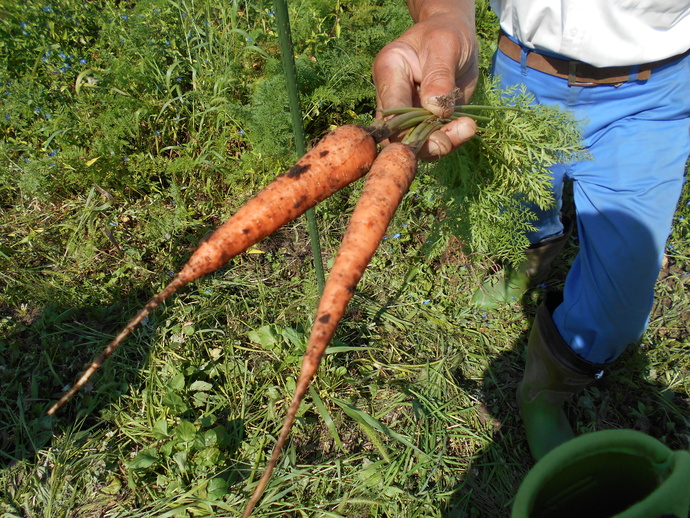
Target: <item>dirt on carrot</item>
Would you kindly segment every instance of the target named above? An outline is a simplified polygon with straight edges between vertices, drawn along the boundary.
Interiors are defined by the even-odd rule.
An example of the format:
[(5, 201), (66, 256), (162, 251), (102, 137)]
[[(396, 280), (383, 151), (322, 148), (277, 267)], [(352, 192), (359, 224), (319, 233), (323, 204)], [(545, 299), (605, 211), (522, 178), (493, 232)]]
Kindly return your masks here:
[(279, 228), (303, 214), (309, 209), (344, 187), (365, 175), (369, 170), (377, 155), (376, 143), (367, 130), (356, 125), (346, 125), (336, 129), (326, 135), (289, 170), (278, 177), (239, 210), (204, 241), (200, 245), (173, 280), (147, 303), (93, 361), (69, 391), (47, 410), (47, 415), (52, 415), (72, 397), (136, 327), (147, 316), (169, 296), (187, 284), (223, 266), (231, 259), (274, 232)]

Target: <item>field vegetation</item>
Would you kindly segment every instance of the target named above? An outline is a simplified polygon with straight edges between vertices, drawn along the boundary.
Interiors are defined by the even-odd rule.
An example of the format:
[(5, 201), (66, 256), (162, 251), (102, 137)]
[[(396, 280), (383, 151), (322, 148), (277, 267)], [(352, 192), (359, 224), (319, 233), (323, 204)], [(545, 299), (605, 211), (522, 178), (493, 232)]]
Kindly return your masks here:
[[(213, 2), (209, 0), (0, 0), (0, 517), (238, 517), (263, 468), (291, 397), (319, 294), (306, 222), (300, 217), (229, 264), (173, 296), (149, 318), (67, 406), (50, 418), (44, 412), (129, 318), (178, 271), (201, 239), (296, 159), (273, 5), (267, 0)], [(471, 306), (471, 296), (496, 259), (515, 260), (510, 221), (479, 199), (471, 174), (484, 147), (473, 143), (461, 154), (422, 168), (362, 282), (297, 418), (289, 443), (255, 516), (503, 518), (531, 462), (513, 395), (521, 377), (526, 336), (545, 289), (558, 289), (578, 248), (574, 235), (548, 281), (515, 303), (487, 313)], [(640, 429), (678, 450), (690, 447), (690, 192), (686, 189), (677, 212), (648, 331), (598, 383), (566, 407), (579, 433), (610, 428)], [(404, 2), (389, 0), (294, 0), (289, 6), (305, 131), (311, 140), (344, 123), (369, 124), (374, 118), (375, 102), (369, 67), (377, 51), (411, 24)], [(317, 207), (316, 215), (326, 268), (331, 265), (362, 185), (354, 184)], [(477, 2), (484, 71), (488, 68), (496, 31), (495, 19), (484, 3)]]

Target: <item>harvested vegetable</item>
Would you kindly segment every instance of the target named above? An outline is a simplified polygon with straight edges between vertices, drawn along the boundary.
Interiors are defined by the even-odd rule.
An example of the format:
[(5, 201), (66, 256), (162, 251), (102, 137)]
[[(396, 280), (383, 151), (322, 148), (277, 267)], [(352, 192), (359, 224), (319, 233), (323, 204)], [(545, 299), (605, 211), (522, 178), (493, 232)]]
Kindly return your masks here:
[(366, 129), (348, 124), (330, 132), (320, 142), (285, 173), (277, 178), (238, 211), (201, 244), (173, 280), (144, 306), (94, 360), (74, 385), (55, 403), (48, 409), (47, 414), (52, 415), (86, 384), (93, 374), (139, 324), (146, 317), (168, 297), (179, 289), (202, 276), (218, 269), (231, 259), (287, 223), (292, 221), (329, 196), (366, 174), (376, 157), (376, 143)]
[[(580, 139), (571, 118), (542, 106), (532, 108), (530, 99), (518, 97), (521, 103), (512, 106), (499, 104), (458, 106), (450, 119), (441, 120), (422, 108), (396, 108), (382, 112), (387, 121), (379, 120), (369, 127), (344, 126), (330, 133), (288, 171), (279, 177), (243, 207), (205, 241), (199, 247), (172, 282), (150, 300), (92, 363), (71, 389), (47, 411), (51, 415), (73, 396), (137, 325), (170, 295), (190, 282), (216, 270), (234, 257), (343, 187), (363, 176), (371, 169), (321, 298), (294, 395), (266, 469), (245, 508), (243, 518), (249, 517), (260, 498), (277, 463), (300, 405), (359, 281), (386, 231), (396, 209), (409, 188), (417, 169), (417, 154), (431, 134), (450, 120), (462, 116), (469, 116), (482, 125), (478, 129), (477, 146), (464, 146), (481, 150), (483, 160), (466, 160), (471, 167), (472, 180), (467, 182), (486, 192), (487, 181), (477, 182), (476, 176), (484, 178), (491, 175), (476, 169), (479, 163), (491, 173), (504, 173), (516, 176), (518, 189), (504, 194), (512, 199), (518, 192), (527, 192), (527, 200), (542, 206), (549, 203), (546, 178), (551, 164), (570, 159), (582, 159)], [(402, 138), (402, 143), (391, 143), (377, 156), (376, 143), (393, 137)], [(537, 174), (521, 174), (525, 164), (534, 168)], [(467, 197), (455, 196), (465, 201)]]

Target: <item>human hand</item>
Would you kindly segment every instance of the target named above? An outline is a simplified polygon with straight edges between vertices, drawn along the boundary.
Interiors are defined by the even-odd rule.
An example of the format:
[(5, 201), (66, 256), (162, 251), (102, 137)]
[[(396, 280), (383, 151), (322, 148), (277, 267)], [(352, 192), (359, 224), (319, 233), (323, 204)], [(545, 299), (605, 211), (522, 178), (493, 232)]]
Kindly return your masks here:
[[(401, 107), (423, 107), (438, 117), (446, 118), (451, 115), (456, 104), (466, 103), (472, 95), (478, 79), (478, 45), (475, 33), (473, 16), (468, 16), (459, 9), (451, 11), (437, 12), (418, 22), (401, 36), (383, 48), (374, 61), (372, 72), (377, 92), (377, 117), (381, 117), (380, 110)], [(439, 158), (455, 150), (475, 134), (476, 126), (473, 120), (467, 117), (462, 117), (448, 123), (431, 135), (419, 154), (420, 159), (432, 160)]]

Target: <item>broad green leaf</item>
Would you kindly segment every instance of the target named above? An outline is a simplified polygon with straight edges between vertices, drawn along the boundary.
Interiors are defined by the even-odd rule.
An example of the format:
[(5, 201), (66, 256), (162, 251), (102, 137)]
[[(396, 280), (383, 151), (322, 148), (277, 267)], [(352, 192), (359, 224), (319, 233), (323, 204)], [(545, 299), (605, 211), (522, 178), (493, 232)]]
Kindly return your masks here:
[(156, 422), (152, 429), (152, 434), (156, 439), (161, 440), (167, 439), (169, 437), (168, 426), (167, 420), (163, 419)]
[(149, 467), (154, 464), (158, 461), (158, 456), (157, 452), (155, 448), (150, 448), (139, 451), (135, 458), (127, 463), (127, 466), (132, 469), (144, 469)]
[(194, 382), (190, 385), (189, 390), (194, 391), (209, 391), (213, 388), (213, 384), (203, 381), (199, 380)]
[(194, 424), (186, 420), (182, 420), (175, 428), (174, 432), (176, 437), (185, 442), (192, 442), (196, 437), (197, 430)]
[(258, 329), (248, 332), (247, 337), (253, 342), (268, 350), (272, 350), (280, 338), (280, 335), (276, 325), (267, 325)]
[(169, 392), (164, 395), (162, 401), (163, 405), (167, 406), (173, 413), (178, 414), (185, 412), (188, 408), (181, 396), (175, 393)]
[(183, 373), (179, 373), (170, 380), (167, 385), (170, 390), (177, 392), (184, 390), (185, 386), (185, 378)]

